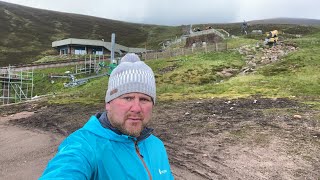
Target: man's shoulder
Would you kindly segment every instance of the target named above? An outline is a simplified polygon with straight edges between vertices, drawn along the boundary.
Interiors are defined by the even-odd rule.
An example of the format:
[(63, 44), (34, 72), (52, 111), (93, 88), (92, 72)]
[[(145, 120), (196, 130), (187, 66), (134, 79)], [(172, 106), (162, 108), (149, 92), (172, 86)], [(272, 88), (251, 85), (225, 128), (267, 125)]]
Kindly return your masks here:
[(159, 145), (163, 146), (164, 145), (162, 140), (156, 136), (154, 135), (150, 135), (146, 140), (147, 143), (150, 143)]
[(103, 138), (92, 132), (82, 128), (79, 129), (71, 134), (60, 144), (59, 149), (77, 149), (84, 152), (94, 152), (98, 149), (100, 148), (97, 148), (102, 146), (100, 145), (106, 146), (110, 146), (109, 139)]
[[(93, 139), (97, 140), (102, 139), (105, 141), (105, 140), (109, 140), (109, 138), (107, 138), (102, 135), (98, 133), (93, 131), (93, 130), (85, 128), (86, 127), (83, 127), (75, 131), (67, 137), (70, 139), (74, 139), (79, 140), (81, 139), (85, 141), (92, 141)], [(104, 129), (104, 131), (108, 131), (108, 129)]]
[(102, 127), (99, 121), (95, 116), (91, 116), (91, 117), (84, 125), (84, 126), (75, 131), (68, 136), (68, 138), (74, 138), (78, 139), (79, 138), (83, 139), (92, 138), (101, 138), (102, 134), (101, 136), (101, 131), (104, 131), (102, 132), (103, 134), (105, 130), (106, 132), (106, 129)]

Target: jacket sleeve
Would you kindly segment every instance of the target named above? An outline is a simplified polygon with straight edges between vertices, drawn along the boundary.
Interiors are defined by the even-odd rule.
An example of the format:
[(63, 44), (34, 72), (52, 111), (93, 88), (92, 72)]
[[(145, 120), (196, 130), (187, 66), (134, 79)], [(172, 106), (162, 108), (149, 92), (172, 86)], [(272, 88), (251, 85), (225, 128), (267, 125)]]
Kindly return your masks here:
[(95, 168), (94, 164), (95, 160), (95, 155), (92, 149), (85, 139), (77, 136), (68, 137), (59, 147), (58, 151), (54, 158), (49, 162), (41, 177), (39, 178), (40, 180), (51, 179), (75, 179), (79, 180), (84, 179), (91, 179)]

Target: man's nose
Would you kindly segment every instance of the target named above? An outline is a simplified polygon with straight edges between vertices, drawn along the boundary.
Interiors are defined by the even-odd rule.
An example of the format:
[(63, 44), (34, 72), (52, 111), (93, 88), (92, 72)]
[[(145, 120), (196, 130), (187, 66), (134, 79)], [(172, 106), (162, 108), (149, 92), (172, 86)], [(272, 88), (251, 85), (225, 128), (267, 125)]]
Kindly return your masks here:
[(141, 112), (142, 108), (141, 107), (140, 100), (138, 99), (136, 99), (132, 101), (132, 103), (130, 111), (135, 112)]

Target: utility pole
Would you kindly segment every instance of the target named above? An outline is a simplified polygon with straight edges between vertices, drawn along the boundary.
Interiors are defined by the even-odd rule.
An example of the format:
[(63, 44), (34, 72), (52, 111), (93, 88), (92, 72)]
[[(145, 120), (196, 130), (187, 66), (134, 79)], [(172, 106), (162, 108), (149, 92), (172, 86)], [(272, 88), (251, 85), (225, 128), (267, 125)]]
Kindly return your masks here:
[(116, 63), (115, 60), (114, 56), (115, 46), (115, 33), (112, 33), (111, 38), (111, 63)]

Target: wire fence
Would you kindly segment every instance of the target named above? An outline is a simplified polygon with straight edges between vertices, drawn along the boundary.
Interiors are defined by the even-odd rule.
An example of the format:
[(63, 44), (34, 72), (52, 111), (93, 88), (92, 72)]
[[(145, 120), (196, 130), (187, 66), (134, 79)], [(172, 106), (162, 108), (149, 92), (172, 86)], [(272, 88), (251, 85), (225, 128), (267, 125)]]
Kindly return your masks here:
[(169, 49), (161, 52), (149, 52), (142, 55), (143, 59), (145, 60), (156, 59), (169, 58), (179, 56), (187, 55), (195, 53), (204, 52), (204, 53), (216, 51), (223, 51), (228, 49), (228, 45), (226, 42), (222, 42), (224, 43), (206, 44), (201, 46), (196, 47), (182, 48)]

